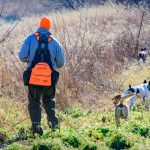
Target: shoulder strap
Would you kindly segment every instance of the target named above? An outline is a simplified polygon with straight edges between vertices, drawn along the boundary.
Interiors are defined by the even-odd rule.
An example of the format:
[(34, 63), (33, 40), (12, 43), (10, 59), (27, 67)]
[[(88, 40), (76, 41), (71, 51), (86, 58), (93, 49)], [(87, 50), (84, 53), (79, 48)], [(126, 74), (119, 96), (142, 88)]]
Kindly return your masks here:
[(49, 35), (48, 39), (48, 43), (49, 41), (50, 43), (53, 38), (53, 35)]
[(37, 32), (33, 35), (35, 35), (35, 37), (37, 40), (38, 42), (40, 40), (40, 36), (38, 32)]
[[(40, 36), (42, 37), (42, 33), (41, 36), (40, 33), (36, 32), (35, 34), (34, 32), (35, 37), (38, 42), (38, 47), (36, 51), (35, 55), (32, 62), (31, 68), (33, 68), (38, 62), (43, 61), (47, 63), (47, 65), (48, 63), (50, 67), (53, 71), (53, 67), (51, 59), (51, 55), (48, 49), (48, 43), (51, 42), (52, 38), (53, 40), (53, 36), (49, 33), (49, 34), (48, 38), (43, 35), (44, 39), (44, 40), (43, 42), (43, 38), (40, 39)], [(41, 51), (42, 47), (42, 45), (40, 44), (45, 43), (45, 50), (43, 51)]]
[[(34, 32), (36, 33), (34, 34), (36, 39), (37, 39), (38, 42), (40, 39), (40, 34), (38, 32)], [(52, 42), (51, 41), (53, 38), (54, 37), (50, 34), (48, 37), (48, 42)]]

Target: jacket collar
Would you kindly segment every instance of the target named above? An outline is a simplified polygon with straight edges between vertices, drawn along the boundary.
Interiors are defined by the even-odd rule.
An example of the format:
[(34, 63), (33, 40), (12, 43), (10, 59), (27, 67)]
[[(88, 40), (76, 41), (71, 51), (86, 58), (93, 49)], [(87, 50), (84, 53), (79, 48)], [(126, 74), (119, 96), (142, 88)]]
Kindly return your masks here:
[(36, 32), (43, 34), (51, 34), (48, 30), (42, 27), (41, 27), (39, 28), (38, 28)]

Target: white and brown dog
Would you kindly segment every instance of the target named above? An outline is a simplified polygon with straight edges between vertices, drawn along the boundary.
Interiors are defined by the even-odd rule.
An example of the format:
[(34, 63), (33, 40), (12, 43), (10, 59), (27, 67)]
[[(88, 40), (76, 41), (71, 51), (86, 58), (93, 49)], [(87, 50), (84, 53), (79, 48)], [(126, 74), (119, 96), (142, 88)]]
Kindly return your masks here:
[(122, 118), (126, 120), (124, 121), (128, 121), (129, 115), (129, 108), (127, 104), (124, 104), (124, 103), (126, 100), (131, 98), (134, 94), (135, 93), (131, 93), (125, 96), (119, 95), (117, 95), (112, 99), (114, 104), (116, 108), (115, 109), (115, 120), (118, 127), (120, 126), (120, 118)]

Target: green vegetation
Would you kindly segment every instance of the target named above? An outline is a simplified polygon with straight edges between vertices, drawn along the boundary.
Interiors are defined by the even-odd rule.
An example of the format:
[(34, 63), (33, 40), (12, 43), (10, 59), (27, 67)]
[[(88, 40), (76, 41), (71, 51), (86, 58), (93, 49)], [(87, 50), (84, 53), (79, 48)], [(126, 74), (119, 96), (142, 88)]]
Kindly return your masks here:
[[(60, 130), (53, 132), (48, 128), (45, 112), (42, 115), (42, 125), (44, 129), (44, 133), (42, 137), (36, 136), (32, 136), (29, 129), (31, 124), (29, 118), (26, 103), (27, 96), (23, 85), (21, 87), (22, 82), (17, 83), (12, 89), (13, 84), (7, 85), (16, 79), (20, 81), (18, 74), (22, 74), (22, 68), (16, 60), (16, 55), (12, 56), (13, 52), (11, 48), (15, 48), (14, 53), (16, 54), (20, 46), (25, 37), (36, 29), (41, 15), (22, 18), (13, 33), (9, 35), (9, 44), (1, 44), (2, 58), (6, 58), (9, 63), (15, 62), (16, 65), (13, 65), (11, 73), (5, 64), (5, 60), (1, 60), (1, 67), (3, 71), (3, 77), (4, 85), (2, 93), (10, 97), (0, 97), (0, 148), (7, 150), (103, 150), (114, 149), (149, 150), (150, 140), (150, 112), (146, 111), (144, 103), (136, 101), (136, 105), (130, 113), (130, 118), (128, 123), (121, 119), (121, 127), (117, 129), (115, 122), (113, 105), (110, 99), (114, 94), (122, 91), (127, 88), (129, 84), (133, 85), (137, 85), (142, 83), (145, 78), (149, 80), (150, 70), (147, 64), (140, 64), (132, 63), (128, 60), (133, 60), (134, 47), (136, 46), (137, 32), (141, 18), (141, 10), (137, 8), (127, 8), (121, 5), (120, 6), (112, 5), (111, 7), (106, 5), (97, 7), (83, 8), (76, 11), (66, 11), (62, 12), (45, 14), (52, 19), (53, 24), (52, 31), (56, 37), (62, 44), (66, 51), (66, 57), (69, 58), (69, 63), (66, 64), (66, 68), (62, 71), (60, 80), (65, 82), (59, 83), (57, 103), (64, 111), (56, 110), (60, 123)], [(138, 44), (141, 48), (146, 41), (149, 41), (149, 11), (147, 11), (144, 21), (144, 27), (140, 39), (144, 39)], [(2, 26), (6, 34), (10, 24), (7, 22)], [(70, 104), (83, 106), (91, 110), (85, 110), (80, 107), (68, 107)], [(99, 87), (101, 82), (103, 87)], [(144, 46), (148, 47), (148, 43)], [(94, 101), (95, 103), (90, 103)]]
[[(1, 125), (0, 132), (0, 146), (5, 150), (69, 150), (105, 150), (114, 149), (118, 150), (125, 149), (137, 150), (140, 149), (149, 150), (150, 140), (150, 112), (147, 111), (143, 102), (137, 99), (135, 107), (131, 110), (129, 122), (127, 123), (123, 120), (121, 120), (121, 127), (119, 128), (116, 127), (114, 115), (114, 108), (112, 108), (112, 111), (104, 111), (100, 109), (90, 110), (86, 110), (80, 107), (69, 107), (62, 111), (56, 111), (60, 121), (60, 130), (53, 132), (48, 128), (45, 113), (42, 114), (42, 124), (44, 128), (44, 133), (42, 137), (37, 136), (35, 137), (32, 136), (29, 129), (30, 127), (30, 121), (28, 117), (28, 113), (24, 107), (24, 104), (20, 104), (15, 100), (5, 97), (7, 98), (0, 98), (0, 121)], [(121, 76), (118, 76), (118, 81), (126, 78), (129, 73), (132, 77), (130, 78), (127, 78), (123, 85), (123, 88), (126, 88), (127, 84), (131, 82), (131, 78), (134, 82), (134, 84), (138, 84), (143, 81), (141, 81), (136, 72), (137, 69), (139, 69), (139, 74), (144, 77), (148, 78), (149, 70), (145, 67), (140, 70), (137, 66), (132, 67), (128, 70), (123, 72)], [(14, 109), (8, 109), (12, 107)], [(122, 86), (118, 84), (118, 86)]]
[[(15, 126), (12, 131), (8, 132), (7, 131), (8, 128), (0, 132), (1, 135), (5, 135), (5, 132), (7, 132), (4, 141), (6, 147), (3, 149), (8, 150), (18, 150), (22, 149), (31, 150), (72, 150), (77, 149), (82, 150), (117, 149), (115, 150), (124, 149), (142, 149), (143, 146), (145, 150), (150, 148), (148, 146), (150, 143), (150, 120), (149, 118), (150, 112), (147, 112), (144, 107), (142, 107), (143, 103), (140, 103), (135, 106), (135, 109), (131, 111), (130, 119), (127, 124), (123, 119), (121, 122), (122, 125), (121, 128), (117, 128), (114, 119), (114, 112), (107, 112), (103, 113), (99, 110), (95, 110), (89, 113), (81, 108), (68, 108), (63, 112), (57, 111), (59, 117), (61, 121), (60, 123), (61, 129), (52, 133), (45, 123), (46, 121), (46, 116), (44, 116), (43, 123), (45, 129), (44, 134), (42, 137), (35, 136), (37, 137), (33, 138), (29, 131), (29, 128), (26, 122), (19, 123), (23, 125)], [(141, 106), (142, 111), (137, 111), (137, 107)], [(14, 123), (17, 119), (17, 115), (14, 119)], [(101, 119), (105, 117), (105, 122)], [(9, 147), (9, 142), (11, 144)], [(14, 113), (12, 116), (16, 114)]]

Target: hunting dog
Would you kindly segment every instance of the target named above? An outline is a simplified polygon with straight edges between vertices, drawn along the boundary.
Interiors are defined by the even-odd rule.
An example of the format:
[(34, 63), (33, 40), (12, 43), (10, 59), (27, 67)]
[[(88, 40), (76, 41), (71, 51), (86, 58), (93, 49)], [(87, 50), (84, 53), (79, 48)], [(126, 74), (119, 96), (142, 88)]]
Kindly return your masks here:
[(130, 98), (135, 94), (133, 93), (131, 93), (125, 96), (119, 95), (116, 96), (112, 99), (115, 106), (115, 119), (117, 127), (121, 126), (120, 125), (120, 118), (126, 119), (125, 120), (127, 123), (129, 116), (129, 109), (127, 104), (124, 104), (125, 101)]
[(147, 56), (146, 49), (146, 48), (143, 49), (141, 49), (141, 51), (138, 56), (138, 60), (139, 62), (142, 58), (142, 60), (145, 64)]
[(124, 90), (124, 95), (128, 95), (132, 93), (137, 93), (131, 97), (130, 102), (130, 109), (133, 108), (136, 98), (139, 98), (144, 100), (145, 102), (145, 106), (147, 109), (148, 111), (150, 108), (149, 100), (150, 98), (150, 80), (148, 84), (146, 80), (144, 80), (143, 84), (142, 84), (138, 86), (133, 86), (133, 88), (130, 84), (129, 86), (129, 90), (128, 88), (125, 92)]

